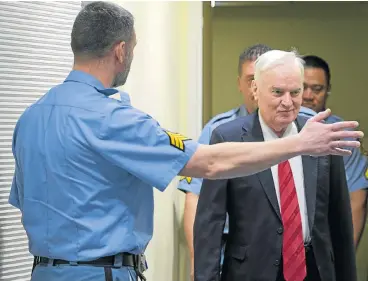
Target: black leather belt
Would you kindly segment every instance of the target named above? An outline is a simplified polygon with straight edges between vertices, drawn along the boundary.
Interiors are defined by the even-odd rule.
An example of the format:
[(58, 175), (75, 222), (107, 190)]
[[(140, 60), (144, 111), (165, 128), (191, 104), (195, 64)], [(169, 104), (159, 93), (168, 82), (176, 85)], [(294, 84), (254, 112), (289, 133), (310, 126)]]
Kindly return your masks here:
[[(72, 265), (89, 265), (105, 267), (110, 266), (110, 267), (114, 267), (115, 263), (115, 257), (117, 256), (109, 256), (90, 261), (84, 261), (72, 262), (64, 260), (58, 259), (51, 259), (44, 257), (40, 257), (36, 256), (35, 259), (35, 265), (42, 264), (49, 264), (49, 262), (54, 266), (59, 265), (63, 265), (67, 264)], [(129, 266), (134, 267), (135, 265), (135, 261), (136, 255), (126, 253), (122, 253), (122, 266)]]
[(34, 270), (37, 265), (50, 265), (54, 266), (59, 265), (67, 265), (74, 266), (83, 265), (87, 265), (99, 267), (103, 267), (105, 272), (105, 281), (113, 281), (112, 272), (112, 268), (127, 267), (133, 267), (138, 279), (138, 278), (143, 281), (147, 281), (143, 273), (147, 268), (144, 255), (135, 255), (127, 253), (122, 253), (117, 255), (104, 257), (95, 260), (89, 261), (83, 261), (73, 262), (60, 259), (50, 259), (46, 257), (40, 257), (38, 256), (34, 257), (34, 261), (32, 271), (32, 275)]

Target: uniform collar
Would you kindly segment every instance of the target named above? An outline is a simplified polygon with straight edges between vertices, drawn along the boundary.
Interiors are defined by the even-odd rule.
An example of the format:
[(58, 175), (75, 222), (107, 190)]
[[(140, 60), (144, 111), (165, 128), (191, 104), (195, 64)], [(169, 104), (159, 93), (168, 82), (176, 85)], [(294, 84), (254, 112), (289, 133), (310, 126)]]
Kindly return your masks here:
[(125, 104), (129, 104), (131, 103), (129, 94), (125, 92), (121, 91), (119, 91), (120, 97), (121, 102)]
[(119, 92), (117, 90), (113, 88), (105, 88), (103, 84), (97, 79), (93, 76), (85, 72), (77, 70), (72, 70), (67, 77), (64, 82), (72, 81), (74, 82), (83, 83), (88, 85), (94, 88), (99, 92), (107, 96), (110, 96)]
[(243, 117), (248, 115), (248, 113), (244, 105), (243, 105), (239, 107), (238, 117), (239, 115), (239, 117)]

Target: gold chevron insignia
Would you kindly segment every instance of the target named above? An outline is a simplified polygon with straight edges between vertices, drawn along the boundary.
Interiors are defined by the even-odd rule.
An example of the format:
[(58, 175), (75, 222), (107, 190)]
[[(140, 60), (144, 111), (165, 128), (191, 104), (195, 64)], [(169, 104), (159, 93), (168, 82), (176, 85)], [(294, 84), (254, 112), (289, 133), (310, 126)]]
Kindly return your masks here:
[(189, 185), (192, 181), (192, 178), (190, 177), (181, 176), (179, 180), (179, 181), (186, 180)]
[(191, 140), (190, 139), (178, 133), (174, 133), (169, 131), (165, 131), (166, 133), (169, 137), (170, 141), (170, 145), (184, 152), (185, 150), (185, 146), (184, 141), (189, 140)]
[(365, 171), (365, 177), (368, 181), (368, 165)]

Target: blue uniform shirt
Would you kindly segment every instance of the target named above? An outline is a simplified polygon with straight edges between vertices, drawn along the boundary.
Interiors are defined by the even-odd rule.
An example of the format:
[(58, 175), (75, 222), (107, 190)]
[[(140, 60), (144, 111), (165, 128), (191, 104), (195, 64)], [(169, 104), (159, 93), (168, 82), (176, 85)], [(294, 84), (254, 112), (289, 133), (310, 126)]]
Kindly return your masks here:
[[(236, 108), (224, 113), (219, 114), (212, 118), (204, 127), (198, 140), (198, 143), (209, 145), (211, 136), (213, 130), (218, 126), (225, 123), (233, 120), (239, 117), (246, 116), (247, 112), (244, 106), (239, 106), (241, 107)], [(186, 192), (190, 192), (199, 195), (202, 183), (202, 179), (198, 178), (181, 177), (179, 182), (178, 189)]]
[(53, 88), (23, 113), (16, 126), (13, 139), (13, 151), (16, 167), (9, 199), (9, 203), (21, 210), (23, 225), (28, 235), (30, 252), (34, 255), (73, 261), (86, 261), (123, 252), (142, 253), (151, 239), (153, 230), (153, 186), (162, 191), (182, 169), (198, 147), (197, 143), (182, 136), (162, 129), (158, 123), (148, 115), (132, 107), (128, 94), (121, 94), (121, 102), (107, 97), (118, 92), (114, 89), (106, 89), (95, 77), (80, 71), (72, 71), (63, 83)]

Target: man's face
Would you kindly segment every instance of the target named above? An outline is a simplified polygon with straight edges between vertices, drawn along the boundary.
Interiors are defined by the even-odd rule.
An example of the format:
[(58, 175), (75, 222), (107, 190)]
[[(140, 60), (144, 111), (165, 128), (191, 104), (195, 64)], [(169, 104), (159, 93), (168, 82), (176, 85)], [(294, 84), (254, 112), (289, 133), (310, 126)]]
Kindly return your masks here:
[(255, 96), (258, 102), (259, 111), (267, 125), (277, 133), (282, 134), (288, 125), (296, 119), (302, 102), (303, 79), (300, 68), (294, 62), (289, 62), (270, 69), (262, 73), (259, 81), (253, 83)]
[(241, 93), (242, 93), (243, 97), (244, 103), (246, 106), (248, 113), (251, 113), (257, 109), (257, 103), (254, 98), (251, 86), (254, 79), (254, 77), (255, 61), (245, 61), (242, 66), (242, 69), (241, 74), (238, 78), (238, 88)]
[(123, 85), (126, 83), (130, 70), (132, 62), (134, 56), (133, 53), (136, 43), (136, 37), (134, 33), (133, 38), (129, 44), (125, 44), (126, 51), (125, 54), (122, 67), (121, 66), (122, 71), (118, 72), (116, 75), (112, 84), (112, 87), (118, 87)]
[(329, 90), (325, 73), (322, 68), (306, 67), (304, 71), (304, 81), (303, 102), (303, 106), (307, 107), (317, 112), (324, 110), (326, 103), (327, 97), (327, 93)]

